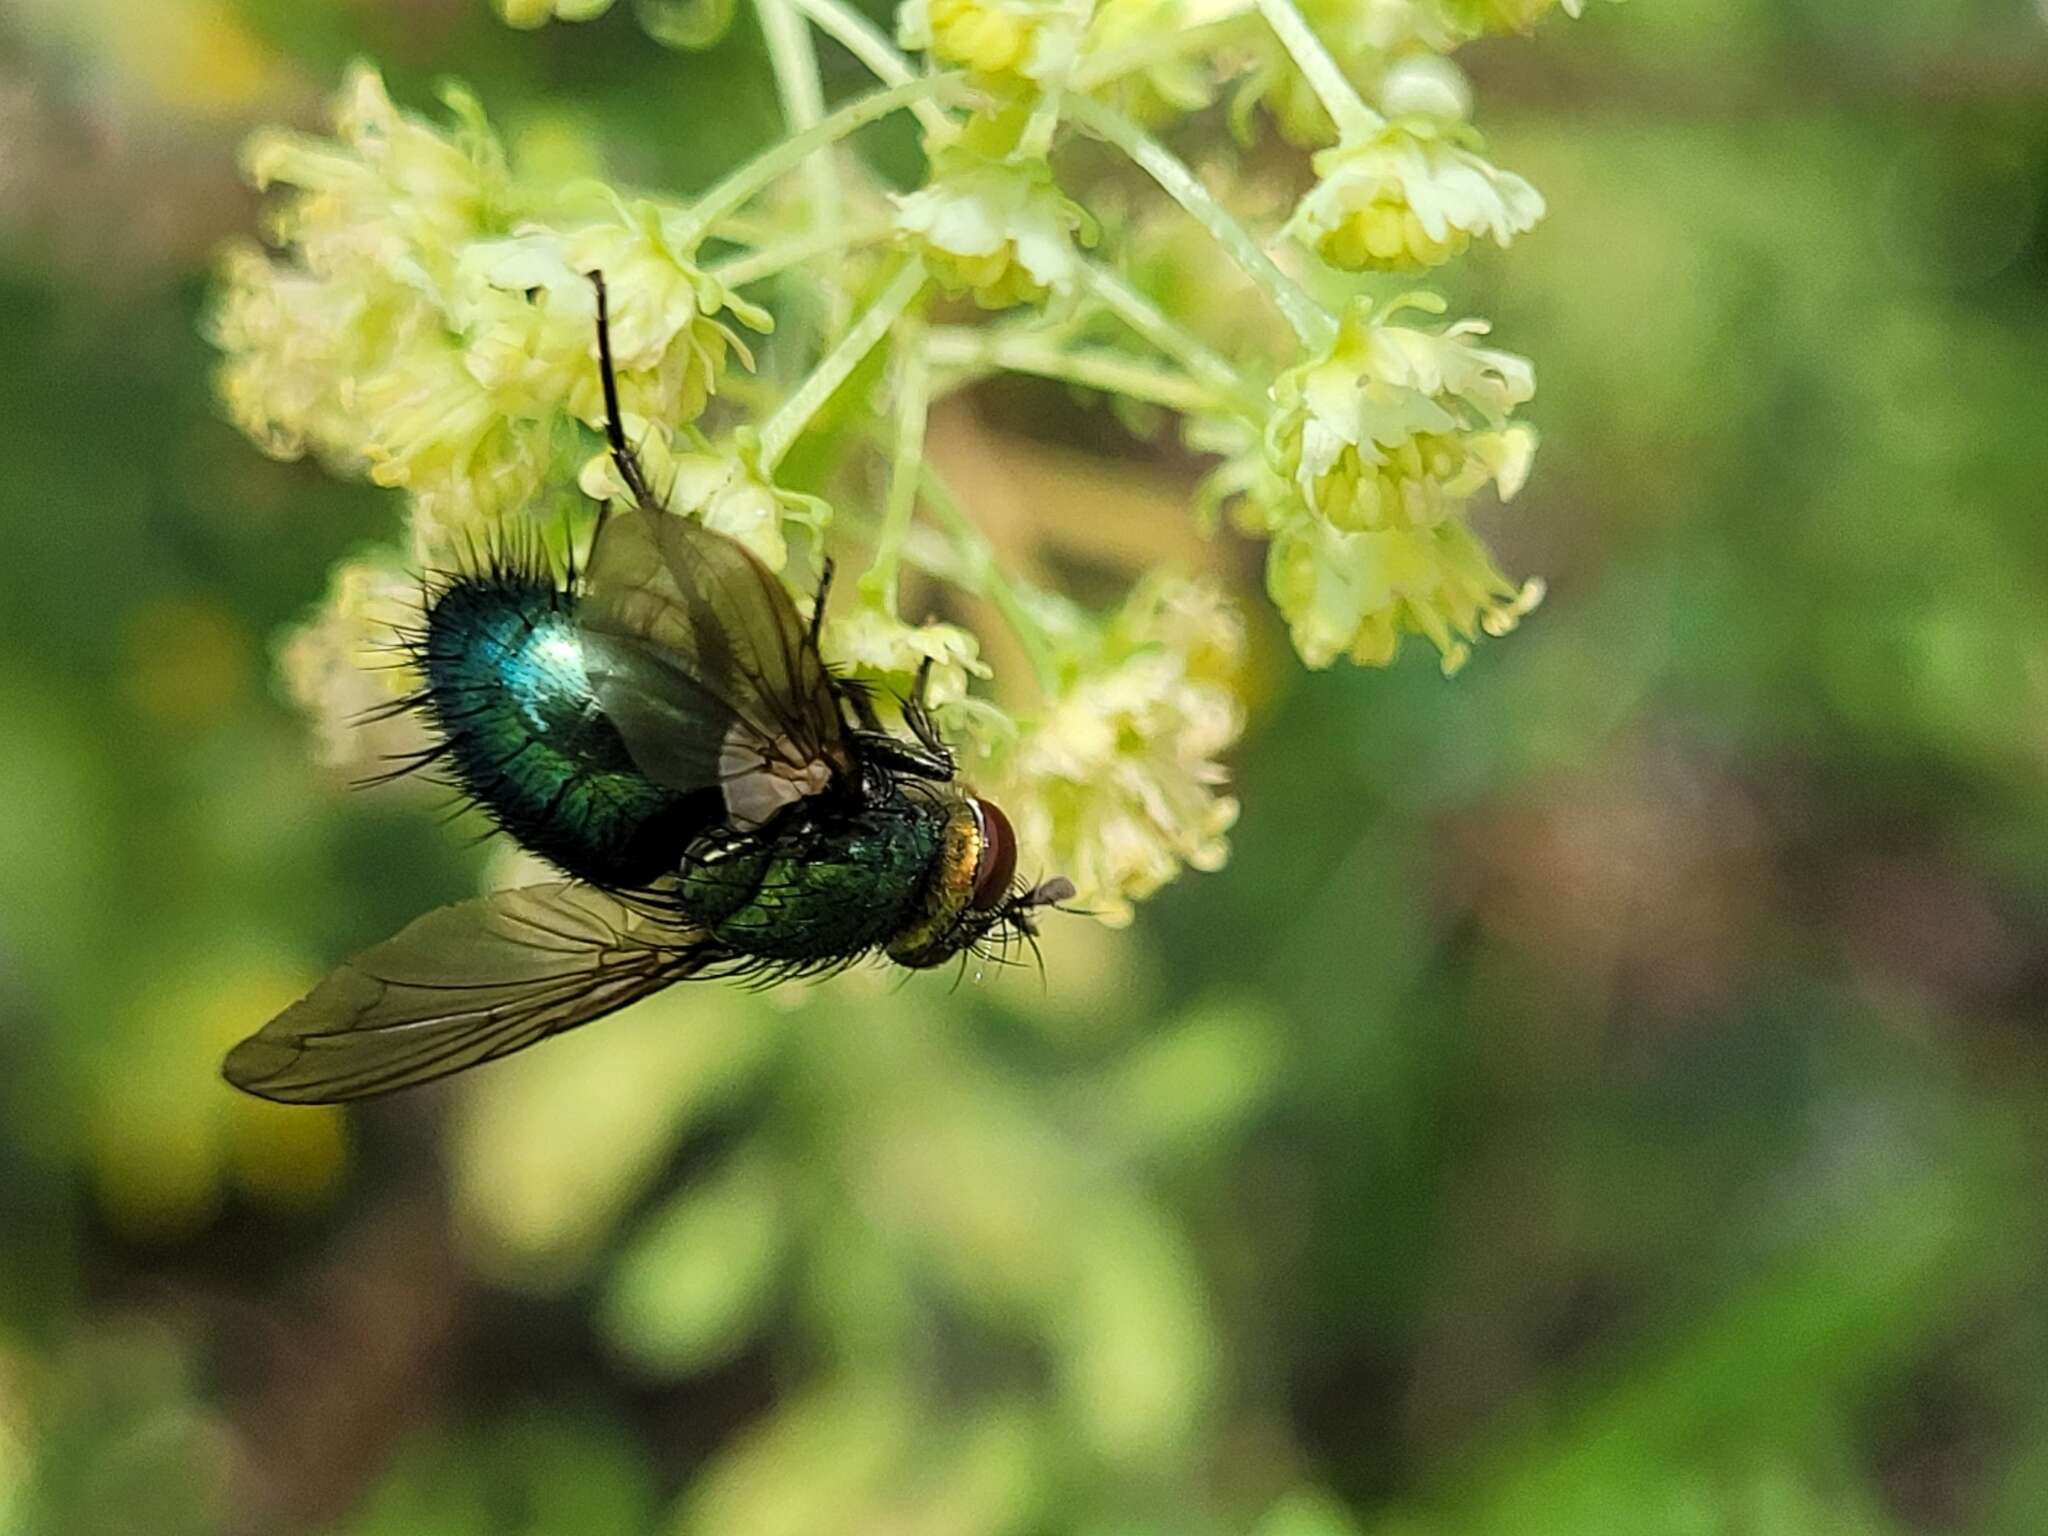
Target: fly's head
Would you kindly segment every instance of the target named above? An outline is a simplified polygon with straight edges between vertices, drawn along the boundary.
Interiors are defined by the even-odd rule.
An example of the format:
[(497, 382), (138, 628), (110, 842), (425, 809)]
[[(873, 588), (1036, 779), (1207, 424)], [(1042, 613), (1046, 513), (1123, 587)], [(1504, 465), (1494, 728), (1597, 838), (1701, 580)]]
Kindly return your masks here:
[(888, 945), (889, 958), (911, 969), (931, 968), (965, 952), (1001, 961), (1012, 943), (1036, 940), (1036, 913), (1073, 897), (1073, 883), (1058, 877), (1027, 888), (1017, 881), (1017, 838), (1008, 817), (991, 801), (967, 793), (930, 796), (933, 812), (941, 818), (939, 847), (922, 902), (907, 927)]

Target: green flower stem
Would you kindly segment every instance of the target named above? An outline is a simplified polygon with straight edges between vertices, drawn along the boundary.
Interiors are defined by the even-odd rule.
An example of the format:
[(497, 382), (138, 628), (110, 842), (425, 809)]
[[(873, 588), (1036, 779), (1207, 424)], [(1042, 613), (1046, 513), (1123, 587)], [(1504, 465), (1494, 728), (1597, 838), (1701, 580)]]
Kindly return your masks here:
[(1064, 103), (1067, 117), (1119, 150), (1155, 180), (1167, 194), (1202, 225), (1274, 303), (1305, 345), (1318, 352), (1335, 338), (1336, 322), (1318, 303), (1272, 262), (1258, 243), (1202, 185), (1190, 168), (1122, 113), (1088, 97), (1071, 94)]
[(738, 288), (769, 278), (819, 256), (845, 252), (888, 239), (894, 225), (881, 219), (814, 229), (801, 237), (768, 245), (708, 268), (707, 272), (728, 287)]
[(760, 462), (764, 475), (770, 475), (805, 427), (864, 358), (897, 321), (926, 285), (926, 274), (920, 261), (909, 262), (760, 429)]
[[(755, 0), (755, 8), (767, 47), (786, 130), (793, 134), (814, 127), (825, 115), (822, 79), (809, 26), (788, 0)], [(803, 167), (808, 196), (800, 215), (805, 230), (833, 229), (841, 223), (840, 177), (830, 155), (812, 156)], [(850, 302), (843, 286), (828, 275), (822, 284), (833, 330), (845, 324)]]
[(993, 547), (928, 459), (920, 475), (922, 495), (946, 526), (966, 568), (960, 585), (972, 595), (986, 599), (996, 608), (1023, 648), (1042, 696), (1050, 699), (1058, 693), (1059, 673), (1052, 642), (1004, 571)]
[(865, 125), (918, 102), (932, 100), (961, 86), (964, 76), (957, 71), (919, 77), (848, 102), (806, 130), (787, 138), (737, 169), (705, 193), (675, 225), (669, 238), (685, 255), (693, 252), (711, 228), (732, 214), (780, 176), (799, 165), (819, 149), (842, 140)]
[(1288, 52), (1335, 123), (1340, 141), (1351, 142), (1369, 137), (1384, 126), (1384, 119), (1367, 105), (1292, 0), (1257, 0), (1258, 9)]
[(932, 332), (929, 348), (932, 361), (942, 366), (977, 372), (1002, 370), (1061, 380), (1190, 414), (1212, 412), (1224, 405), (1216, 392), (1183, 373), (1139, 360), (1106, 348), (1064, 349), (1040, 336), (1028, 334), (1005, 335), (973, 328), (949, 328)]
[(872, 562), (860, 583), (864, 598), (885, 604), (891, 615), (896, 612), (898, 578), (903, 550), (915, 512), (923, 459), (932, 377), (921, 323), (907, 317), (900, 326), (897, 374), (895, 382), (896, 432), (887, 497)]
[[(814, 127), (824, 117), (824, 99), (818, 61), (809, 30), (789, 0), (756, 0), (756, 9), (773, 70), (785, 125), (792, 134)], [(829, 162), (813, 158), (805, 167), (814, 202), (810, 212), (814, 223), (830, 224), (838, 198), (838, 181)]]
[[(788, 0), (789, 4), (848, 51), (884, 85), (900, 85), (917, 77), (909, 62), (868, 18), (840, 0)], [(911, 103), (910, 108), (928, 132), (946, 132), (950, 122), (943, 109), (930, 100)]]
[(1137, 334), (1177, 362), (1230, 407), (1262, 423), (1267, 410), (1263, 391), (1247, 380), (1229, 361), (1215, 352), (1107, 266), (1092, 261), (1083, 265), (1083, 278), (1093, 295)]

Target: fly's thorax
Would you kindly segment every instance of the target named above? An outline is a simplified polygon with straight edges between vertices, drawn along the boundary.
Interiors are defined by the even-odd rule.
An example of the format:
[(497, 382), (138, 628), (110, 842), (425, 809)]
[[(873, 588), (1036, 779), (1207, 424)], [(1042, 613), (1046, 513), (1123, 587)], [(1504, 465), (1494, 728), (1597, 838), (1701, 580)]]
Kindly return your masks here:
[(928, 798), (894, 791), (883, 797), (794, 807), (756, 833), (701, 839), (684, 858), (675, 898), (685, 914), (730, 948), (750, 956), (789, 962), (832, 962), (888, 945), (917, 911), (947, 837), (946, 809)]
[(1002, 920), (1003, 907), (1010, 897), (1016, 862), (1014, 834), (1005, 815), (992, 804), (953, 786), (916, 785), (911, 791), (931, 805), (938, 838), (927, 881), (901, 930), (887, 942), (889, 958), (911, 969), (935, 966), (972, 947)]

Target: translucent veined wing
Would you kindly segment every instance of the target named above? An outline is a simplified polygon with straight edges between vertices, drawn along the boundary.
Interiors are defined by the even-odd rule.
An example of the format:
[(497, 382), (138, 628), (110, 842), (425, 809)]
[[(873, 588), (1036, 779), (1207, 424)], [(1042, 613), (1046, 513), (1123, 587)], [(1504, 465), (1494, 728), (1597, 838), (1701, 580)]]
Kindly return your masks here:
[(720, 787), (734, 825), (754, 827), (786, 805), (821, 790), (851, 765), (838, 699), (807, 629), (777, 577), (739, 543), (686, 517), (632, 505), (608, 518), (596, 541), (577, 612), (586, 669), (594, 691), (642, 773), (673, 790)]
[(338, 968), (312, 991), (230, 1052), (222, 1069), (230, 1084), (263, 1098), (290, 1103), (327, 1103), (368, 1097), (426, 1082), (502, 1056), (603, 1016), (729, 956), (694, 930), (664, 923), (585, 884), (559, 882), (508, 890), (431, 912)]

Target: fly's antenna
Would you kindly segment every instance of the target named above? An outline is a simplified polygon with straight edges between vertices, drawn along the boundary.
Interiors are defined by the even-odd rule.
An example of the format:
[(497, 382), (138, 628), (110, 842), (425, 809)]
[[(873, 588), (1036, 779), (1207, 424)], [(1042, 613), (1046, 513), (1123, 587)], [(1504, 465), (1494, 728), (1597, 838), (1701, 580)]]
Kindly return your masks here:
[(601, 272), (594, 270), (586, 274), (595, 289), (597, 336), (603, 396), (606, 409), (606, 433), (613, 461), (629, 492), (640, 506), (651, 509), (659, 505), (653, 496), (637, 459), (626, 438), (619, 401), (610, 336), (607, 287)]

